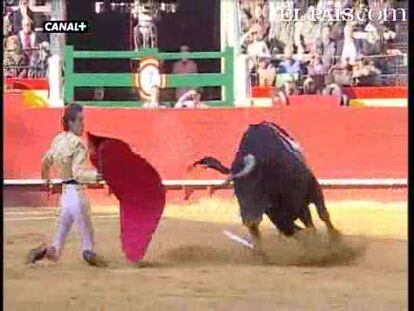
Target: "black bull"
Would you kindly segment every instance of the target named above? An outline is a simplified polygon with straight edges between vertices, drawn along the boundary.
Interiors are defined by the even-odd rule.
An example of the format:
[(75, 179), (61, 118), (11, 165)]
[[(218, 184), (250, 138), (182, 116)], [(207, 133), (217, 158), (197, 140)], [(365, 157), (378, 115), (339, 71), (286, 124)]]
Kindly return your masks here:
[(334, 234), (338, 233), (331, 223), (329, 214), (326, 208), (322, 191), (318, 182), (308, 165), (299, 147), (286, 132), (275, 124), (266, 122), (251, 125), (244, 134), (234, 160), (230, 169), (221, 164), (219, 160), (212, 157), (206, 157), (194, 163), (194, 166), (200, 165), (217, 170), (229, 176), (228, 180), (233, 180), (235, 193), (239, 203), (241, 216), (244, 225), (248, 227), (254, 238), (259, 238), (259, 232), (258, 227), (265, 213), (279, 231), (289, 237), (302, 228), (293, 223), (299, 218), (307, 228), (314, 228), (314, 226), (309, 208), (310, 203), (314, 203), (320, 218), (326, 225), (330, 233)]

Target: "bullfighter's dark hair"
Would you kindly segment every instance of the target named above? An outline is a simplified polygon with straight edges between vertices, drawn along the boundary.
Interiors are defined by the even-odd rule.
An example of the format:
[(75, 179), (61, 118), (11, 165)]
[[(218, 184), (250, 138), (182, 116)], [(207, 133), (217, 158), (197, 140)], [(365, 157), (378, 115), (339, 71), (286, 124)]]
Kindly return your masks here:
[(78, 113), (83, 111), (83, 107), (80, 104), (76, 103), (70, 103), (65, 107), (64, 112), (62, 119), (62, 126), (64, 131), (69, 131), (69, 121), (75, 121), (78, 114)]

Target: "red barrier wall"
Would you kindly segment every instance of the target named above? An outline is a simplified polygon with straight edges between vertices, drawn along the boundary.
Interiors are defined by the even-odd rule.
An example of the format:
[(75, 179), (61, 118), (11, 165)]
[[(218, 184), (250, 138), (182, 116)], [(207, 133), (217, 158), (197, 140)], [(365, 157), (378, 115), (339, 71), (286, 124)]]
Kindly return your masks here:
[(30, 79), (26, 78), (6, 78), (6, 82), (7, 88), (12, 89), (20, 89), (41, 90), (47, 90), (49, 89), (48, 84), (48, 80), (45, 78)]
[[(146, 157), (159, 171), (163, 179), (222, 178), (218, 173), (208, 170), (196, 170), (188, 173), (185, 168), (195, 160), (205, 155), (214, 155), (226, 164), (230, 164), (242, 135), (249, 123), (259, 122), (265, 120), (276, 122), (289, 131), (302, 144), (309, 162), (318, 178), (406, 178), (408, 157), (407, 152), (407, 108), (354, 108), (308, 102), (303, 104), (273, 108), (244, 108), (197, 110), (159, 110), (86, 108), (86, 129), (98, 134), (121, 138), (131, 144), (132, 148)], [(39, 178), (41, 155), (46, 151), (51, 140), (60, 129), (61, 110), (49, 108), (23, 108), (19, 94), (6, 94), (4, 106), (5, 120), (5, 137), (4, 170), (5, 178)]]
[(391, 87), (345, 87), (344, 92), (352, 99), (365, 99), (386, 98), (408, 98), (408, 88), (405, 86), (393, 86)]

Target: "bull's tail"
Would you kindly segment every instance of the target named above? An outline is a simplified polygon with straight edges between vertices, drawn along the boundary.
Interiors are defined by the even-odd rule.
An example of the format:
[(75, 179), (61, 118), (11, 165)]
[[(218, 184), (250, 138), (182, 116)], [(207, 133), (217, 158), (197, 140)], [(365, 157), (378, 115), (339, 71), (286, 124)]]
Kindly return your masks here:
[(323, 194), (322, 189), (319, 183), (316, 178), (312, 175), (311, 196), (311, 202), (315, 204), (319, 218), (325, 223), (330, 233), (336, 235), (339, 233), (338, 231), (332, 224), (328, 210), (327, 210)]
[(228, 175), (231, 172), (229, 168), (225, 167), (220, 161), (213, 157), (207, 156), (195, 162), (192, 166), (195, 167), (200, 165), (206, 168), (210, 168), (219, 171), (220, 173)]

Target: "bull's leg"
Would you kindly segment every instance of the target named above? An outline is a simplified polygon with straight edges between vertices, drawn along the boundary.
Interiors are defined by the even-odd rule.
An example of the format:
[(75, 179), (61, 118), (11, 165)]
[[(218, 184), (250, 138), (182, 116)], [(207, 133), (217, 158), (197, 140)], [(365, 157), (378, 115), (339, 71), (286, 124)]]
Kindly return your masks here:
[(330, 216), (326, 208), (324, 201), (322, 200), (323, 201), (315, 202), (315, 206), (316, 205), (319, 217), (325, 224), (327, 228), (329, 233), (332, 237), (336, 237), (340, 235), (339, 231), (334, 227), (331, 221)]
[(320, 186), (315, 179), (312, 196), (312, 200), (311, 201), (315, 204), (319, 218), (324, 222), (326, 226), (331, 237), (336, 237), (340, 236), (340, 232), (334, 227), (331, 221), (330, 216), (326, 207), (322, 191)]
[(302, 221), (306, 228), (311, 229), (314, 234), (316, 231), (315, 225), (314, 225), (310, 211), (309, 206), (306, 206), (303, 210), (299, 218)]
[(256, 249), (261, 250), (262, 248), (262, 244), (260, 232), (259, 227), (259, 223), (257, 222), (244, 222), (244, 224), (248, 229), (251, 236), (252, 237), (255, 248)]
[(280, 196), (272, 198), (272, 204), (266, 212), (266, 214), (268, 217), (278, 230), (281, 233), (286, 236), (292, 236), (296, 232), (297, 232), (303, 229), (296, 225), (293, 221), (289, 221), (287, 216), (282, 213), (284, 207), (284, 203), (282, 201)]
[(279, 214), (276, 208), (272, 206), (266, 213), (266, 214), (271, 221), (280, 232), (284, 235), (289, 237), (293, 235), (298, 231), (302, 229), (293, 222), (293, 221), (289, 220), (287, 216), (282, 214)]
[(278, 226), (283, 234), (288, 237), (294, 237), (297, 232), (303, 229), (296, 225), (295, 225), (293, 221), (288, 220), (284, 220), (279, 222)]
[(244, 222), (244, 224), (248, 229), (251, 236), (253, 240), (254, 246), (254, 251), (256, 255), (259, 255), (263, 262), (264, 263), (268, 262), (268, 258), (263, 249), (263, 246), (261, 237), (259, 227), (260, 222), (255, 222), (251, 221), (253, 222)]
[(293, 225), (295, 232), (299, 232), (299, 231), (303, 230), (303, 228), (299, 226), (294, 223), (293, 224)]

